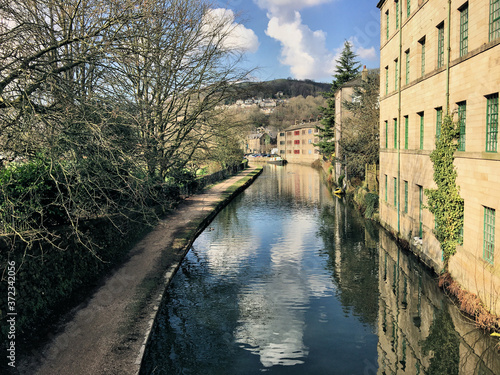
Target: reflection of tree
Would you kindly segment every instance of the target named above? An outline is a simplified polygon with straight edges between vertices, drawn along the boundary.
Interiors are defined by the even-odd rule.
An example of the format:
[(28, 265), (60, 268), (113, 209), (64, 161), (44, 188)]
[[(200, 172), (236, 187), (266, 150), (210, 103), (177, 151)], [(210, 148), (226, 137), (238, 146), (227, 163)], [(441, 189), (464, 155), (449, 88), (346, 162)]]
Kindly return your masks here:
[(320, 226), (318, 232), (324, 243), (324, 253), (328, 256), (327, 267), (332, 273), (334, 281), (338, 288), (340, 301), (345, 308), (352, 309), (353, 314), (359, 317), (361, 321), (375, 327), (377, 323), (378, 303), (378, 250), (365, 247), (365, 229), (363, 223), (354, 216), (352, 208), (344, 212), (344, 206), (337, 201), (341, 208), (336, 214), (334, 208), (330, 206), (324, 206), (320, 214)]
[(426, 373), (429, 375), (436, 374), (436, 375), (447, 374), (451, 375), (459, 373), (459, 362), (460, 356), (459, 349), (460, 341), (451, 318), (446, 309), (440, 309), (437, 313), (431, 326), (429, 336), (423, 342), (422, 346), (423, 352), (427, 355), (431, 350), (433, 353), (433, 358), (431, 358), (431, 363)]

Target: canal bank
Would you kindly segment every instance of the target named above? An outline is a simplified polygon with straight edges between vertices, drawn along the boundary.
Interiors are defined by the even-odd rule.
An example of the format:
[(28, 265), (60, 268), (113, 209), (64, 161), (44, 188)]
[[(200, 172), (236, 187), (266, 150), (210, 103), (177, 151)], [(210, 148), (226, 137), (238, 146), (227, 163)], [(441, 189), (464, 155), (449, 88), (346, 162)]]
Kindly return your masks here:
[(105, 280), (100, 288), (86, 301), (70, 312), (56, 332), (49, 336), (49, 342), (41, 349), (32, 351), (29, 357), (22, 360), (17, 369), (17, 373), (58, 374), (134, 374), (138, 371), (143, 346), (147, 340), (158, 302), (165, 288), (193, 241), (205, 229), (220, 210), (234, 197), (253, 182), (262, 171), (262, 167), (251, 167), (241, 173), (213, 186), (202, 193), (189, 197), (180, 204), (174, 213), (170, 215), (132, 249), (130, 259)]
[[(379, 212), (378, 195), (379, 191), (378, 182), (375, 177), (378, 175), (378, 169), (374, 166), (366, 166), (366, 182), (361, 186), (348, 188), (346, 194), (347, 197), (353, 204), (366, 218), (374, 221), (381, 226), (392, 239), (399, 244), (400, 247), (410, 252), (426, 267), (434, 274), (437, 280), (436, 282), (444, 293), (448, 294), (462, 313), (474, 321), (477, 328), (481, 329), (487, 332), (500, 332), (500, 316), (494, 314), (489, 310), (481, 299), (477, 295), (458, 283), (451, 275), (449, 270), (441, 268), (436, 260), (431, 258), (424, 249), (424, 245), (421, 238), (409, 236), (404, 237), (388, 225), (380, 221)], [(322, 162), (321, 169), (326, 182), (333, 192), (338, 186), (336, 182), (331, 179), (331, 164), (328, 162)]]

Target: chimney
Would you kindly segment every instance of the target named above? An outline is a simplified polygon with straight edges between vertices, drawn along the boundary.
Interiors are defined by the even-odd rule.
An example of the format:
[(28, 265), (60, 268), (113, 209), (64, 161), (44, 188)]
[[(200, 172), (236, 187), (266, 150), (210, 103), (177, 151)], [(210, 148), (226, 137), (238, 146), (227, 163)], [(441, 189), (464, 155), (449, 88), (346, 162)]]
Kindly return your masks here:
[(367, 80), (368, 71), (366, 67), (366, 65), (364, 65), (363, 68), (361, 76), (362, 80), (366, 82)]

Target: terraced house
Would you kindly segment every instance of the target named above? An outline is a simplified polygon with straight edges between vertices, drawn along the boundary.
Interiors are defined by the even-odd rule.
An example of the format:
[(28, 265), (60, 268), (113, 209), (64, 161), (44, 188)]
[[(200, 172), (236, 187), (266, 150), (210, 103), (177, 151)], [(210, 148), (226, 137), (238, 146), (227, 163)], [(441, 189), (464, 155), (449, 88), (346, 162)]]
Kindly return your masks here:
[(282, 131), (278, 135), (278, 147), (280, 156), (289, 162), (294, 163), (310, 164), (321, 157), (318, 148), (315, 143), (319, 142), (317, 126), (320, 126), (320, 122), (311, 120), (312, 121), (298, 123)]
[(432, 0), (380, 0), (377, 6), (381, 13), (380, 159), (380, 219), (384, 226), (412, 244), (414, 250), (424, 261), (439, 273), (443, 267), (443, 259), (439, 244), (434, 235), (434, 217), (426, 207), (425, 189), (437, 187), (433, 181), (433, 166), (429, 157), (439, 136), (443, 117), (449, 112), (460, 124), (459, 148), (455, 155), (455, 165), (458, 175), (457, 184), (465, 204), (464, 215), (463, 240), (449, 264), (449, 272), (463, 287), (480, 296), (492, 313), (500, 314), (500, 225), (498, 221), (500, 206), (500, 157), (498, 143), (498, 99), (500, 87), (500, 0), (442, 1)]

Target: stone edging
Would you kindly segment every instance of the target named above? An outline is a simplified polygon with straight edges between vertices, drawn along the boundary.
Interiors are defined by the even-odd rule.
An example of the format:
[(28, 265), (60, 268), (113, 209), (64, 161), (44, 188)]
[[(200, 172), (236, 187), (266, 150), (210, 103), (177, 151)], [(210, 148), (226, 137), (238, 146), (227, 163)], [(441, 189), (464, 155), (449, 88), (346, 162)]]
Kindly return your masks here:
[[(212, 210), (198, 223), (194, 231), (189, 234), (189, 238), (176, 239), (172, 247), (177, 251), (183, 252), (179, 261), (169, 267), (164, 276), (162, 284), (159, 287), (160, 292), (153, 298), (152, 307), (153, 312), (149, 317), (147, 329), (144, 335), (144, 339), (137, 357), (134, 363), (135, 369), (132, 373), (139, 374), (146, 347), (150, 339), (153, 326), (165, 291), (180, 266), (182, 261), (196, 239), (211, 222), (222, 209), (235, 197), (253, 183), (256, 178), (262, 173), (263, 167), (257, 167), (256, 169), (236, 182), (223, 192), (221, 196), (221, 200), (214, 205)], [(192, 224), (196, 225), (196, 221)]]

